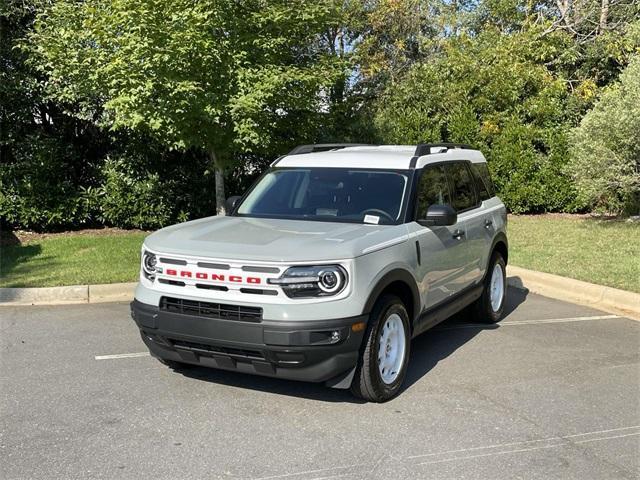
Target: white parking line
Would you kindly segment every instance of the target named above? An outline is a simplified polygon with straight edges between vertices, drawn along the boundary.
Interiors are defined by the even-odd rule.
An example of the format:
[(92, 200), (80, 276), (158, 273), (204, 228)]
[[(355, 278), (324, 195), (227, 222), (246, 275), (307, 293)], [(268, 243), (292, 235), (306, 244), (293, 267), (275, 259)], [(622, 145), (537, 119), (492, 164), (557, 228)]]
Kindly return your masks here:
[[(624, 318), (617, 315), (603, 315), (599, 316), (577, 317), (562, 318), (546, 319), (499, 322), (496, 326), (514, 326), (539, 324), (563, 323), (602, 320)], [(138, 352), (136, 353), (130, 353), (96, 356), (94, 360), (108, 360), (126, 358), (144, 357), (149, 356), (149, 352)], [(473, 323), (467, 324), (453, 325), (441, 327), (437, 327), (435, 331), (476, 328), (486, 328), (492, 325)]]
[(597, 320), (601, 320), (623, 318), (617, 315), (602, 315), (600, 316), (576, 317), (548, 319), (532, 320), (512, 321), (500, 322), (499, 325), (513, 325), (536, 324), (555, 323), (576, 322)]
[[(480, 454), (461, 456), (418, 463), (415, 465), (425, 465), (449, 462), (459, 460), (465, 460), (491, 456), (526, 452), (543, 449), (571, 446), (571, 442), (562, 442), (556, 444), (518, 449), (509, 449), (495, 452), (491, 452)], [(603, 437), (577, 441), (576, 444), (614, 439), (640, 435), (640, 432), (622, 435)]]
[(512, 321), (504, 321), (493, 324), (473, 323), (454, 325), (449, 325), (441, 327), (437, 327), (436, 330), (472, 329), (483, 328), (493, 328), (505, 326), (512, 326), (559, 323), (566, 323), (588, 321), (603, 320), (625, 318), (617, 315), (601, 315), (599, 316), (577, 317), (543, 319)]
[(636, 433), (632, 433), (614, 436), (602, 437), (601, 438), (587, 439), (574, 442), (578, 444), (582, 443), (585, 443), (597, 441), (601, 441), (611, 439), (623, 438), (631, 436), (636, 436), (640, 435), (640, 431)]
[[(470, 452), (477, 450), (487, 450), (508, 447), (512, 447), (518, 445), (524, 445), (533, 443), (550, 442), (560, 442), (577, 437), (591, 436), (606, 433), (620, 432), (633, 429), (640, 429), (640, 425), (636, 425), (637, 426), (624, 427), (612, 429), (588, 432), (570, 435), (549, 437), (532, 440), (528, 440), (506, 443), (474, 447), (469, 448), (437, 452), (411, 456), (405, 457), (408, 459), (415, 459), (432, 456), (446, 455)], [(610, 438), (618, 438), (616, 437), (601, 437), (603, 438), (589, 439), (589, 441), (595, 441)], [(574, 441), (574, 443), (586, 442), (585, 440)], [(640, 432), (629, 434), (632, 435), (640, 435)]]
[[(640, 436), (640, 431), (630, 432), (628, 430), (639, 430), (640, 426), (632, 426), (536, 439), (481, 446), (402, 457), (389, 457), (383, 464), (387, 466), (391, 465), (395, 462), (399, 462), (406, 466), (418, 466), (469, 460), (500, 455), (514, 454), (554, 448), (569, 447), (575, 444), (603, 441), (620, 438)], [(367, 478), (367, 473), (371, 470), (371, 465), (355, 464), (354, 465), (302, 471), (290, 472), (264, 477), (254, 478), (254, 480), (269, 480), (302, 478), (325, 479), (357, 475), (361, 478)], [(622, 433), (619, 435), (602, 436), (602, 434), (615, 432)], [(310, 474), (327, 474), (327, 476), (317, 477), (311, 477)], [(576, 440), (572, 440), (578, 437), (595, 437)], [(546, 443), (542, 445), (534, 445), (537, 443)]]
[(139, 352), (135, 353), (131, 353), (117, 354), (110, 355), (94, 356), (95, 360), (109, 360), (114, 359), (127, 358), (146, 357), (150, 355), (149, 352)]

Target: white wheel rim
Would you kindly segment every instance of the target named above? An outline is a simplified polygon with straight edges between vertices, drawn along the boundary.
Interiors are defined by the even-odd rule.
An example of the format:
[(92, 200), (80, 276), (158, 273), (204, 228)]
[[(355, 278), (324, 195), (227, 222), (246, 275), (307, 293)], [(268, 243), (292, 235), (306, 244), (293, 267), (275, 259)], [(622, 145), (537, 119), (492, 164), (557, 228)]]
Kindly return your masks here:
[(379, 373), (383, 382), (388, 385), (393, 383), (397, 378), (404, 362), (406, 346), (405, 344), (406, 340), (404, 325), (401, 318), (398, 314), (393, 313), (386, 319), (379, 335), (378, 356)]
[(500, 308), (504, 298), (504, 276), (503, 271), (500, 265), (496, 264), (493, 269), (490, 285), (490, 300), (492, 311), (497, 312)]

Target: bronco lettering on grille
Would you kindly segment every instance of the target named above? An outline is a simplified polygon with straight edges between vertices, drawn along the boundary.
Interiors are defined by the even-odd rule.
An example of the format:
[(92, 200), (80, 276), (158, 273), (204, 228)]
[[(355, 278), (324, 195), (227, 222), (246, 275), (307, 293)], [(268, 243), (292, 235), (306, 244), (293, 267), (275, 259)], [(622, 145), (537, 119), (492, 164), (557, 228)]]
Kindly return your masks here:
[(225, 274), (210, 274), (206, 272), (193, 272), (186, 270), (166, 269), (164, 274), (182, 278), (192, 278), (194, 277), (199, 280), (211, 280), (211, 281), (239, 283), (258, 284), (262, 284), (262, 279), (258, 277), (244, 277), (236, 275), (231, 275), (227, 277)]

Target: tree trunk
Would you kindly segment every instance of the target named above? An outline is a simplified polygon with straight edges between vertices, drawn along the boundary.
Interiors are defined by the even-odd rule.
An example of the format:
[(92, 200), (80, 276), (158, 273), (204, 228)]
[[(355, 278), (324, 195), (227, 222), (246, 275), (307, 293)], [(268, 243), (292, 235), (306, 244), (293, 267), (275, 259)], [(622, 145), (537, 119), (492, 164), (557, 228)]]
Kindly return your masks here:
[(220, 166), (216, 156), (215, 152), (212, 148), (209, 152), (210, 159), (215, 175), (215, 188), (216, 210), (216, 214), (222, 216), (226, 215), (225, 202), (224, 175), (223, 169)]
[(601, 3), (601, 7), (599, 25), (599, 33), (603, 33), (606, 30), (608, 21), (609, 4), (609, 0), (602, 0)]
[(556, 4), (561, 18), (566, 25), (570, 25), (570, 20), (568, 16), (570, 7), (570, 0), (556, 0)]

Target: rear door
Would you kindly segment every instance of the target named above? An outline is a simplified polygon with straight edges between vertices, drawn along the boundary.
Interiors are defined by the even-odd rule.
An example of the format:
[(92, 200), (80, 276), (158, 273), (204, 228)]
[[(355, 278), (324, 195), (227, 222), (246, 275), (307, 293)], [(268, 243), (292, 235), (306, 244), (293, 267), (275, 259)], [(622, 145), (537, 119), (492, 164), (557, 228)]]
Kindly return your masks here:
[(477, 282), (482, 273), (479, 269), (479, 260), (483, 253), (483, 222), (481, 204), (475, 183), (475, 179), (470, 169), (470, 161), (455, 161), (446, 163), (444, 168), (451, 188), (452, 205), (458, 216), (458, 222), (455, 226), (454, 238), (458, 238), (456, 247), (451, 253), (452, 260), (460, 269), (455, 281), (451, 288), (457, 293)]
[(474, 249), (477, 262), (475, 280), (483, 279), (489, 260), (492, 244), (499, 222), (496, 222), (496, 213), (500, 208), (499, 203), (496, 202), (495, 191), (486, 162), (474, 162), (469, 164), (475, 180), (476, 187), (481, 203), (480, 207), (477, 212), (473, 213), (473, 218), (468, 219), (469, 226), (467, 232), (470, 242), (470, 246)]

